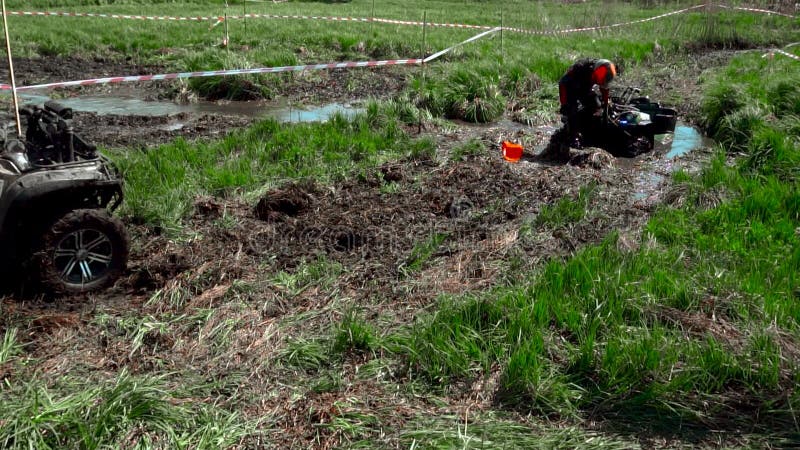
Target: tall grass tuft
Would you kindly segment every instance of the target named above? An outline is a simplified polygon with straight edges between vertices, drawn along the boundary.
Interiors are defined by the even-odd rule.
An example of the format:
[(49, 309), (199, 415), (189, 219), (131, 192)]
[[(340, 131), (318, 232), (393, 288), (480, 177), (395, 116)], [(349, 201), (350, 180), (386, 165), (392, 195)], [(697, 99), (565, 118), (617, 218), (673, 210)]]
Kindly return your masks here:
[(0, 364), (3, 364), (8, 361), (21, 350), (21, 345), (17, 341), (17, 328), (10, 328), (5, 331), (3, 335), (2, 341), (0, 341)]
[(471, 122), (485, 123), (494, 121), (504, 113), (506, 101), (500, 90), (499, 82), (496, 78), (465, 69), (460, 69), (448, 79), (449, 84), (444, 93), (448, 108), (447, 112), (450, 117), (464, 120)]
[(370, 352), (374, 350), (377, 344), (377, 338), (375, 330), (361, 317), (353, 311), (347, 313), (342, 321), (336, 328), (333, 339), (332, 350), (336, 353), (359, 352)]
[[(237, 75), (233, 76), (189, 78), (189, 87), (207, 100), (217, 100), (221, 99), (234, 100), (254, 100), (271, 97), (271, 90), (267, 87), (269, 82), (276, 78), (265, 75)], [(189, 57), (186, 62), (188, 71), (203, 71), (252, 68), (254, 64), (244, 56), (222, 50), (208, 50)], [(280, 61), (290, 65), (297, 64), (294, 57)]]
[(712, 86), (705, 96), (701, 106), (702, 120), (703, 125), (708, 135), (715, 138), (722, 127), (725, 117), (737, 111), (745, 106), (748, 102), (748, 98), (742, 86), (732, 83), (725, 82), (716, 84)]

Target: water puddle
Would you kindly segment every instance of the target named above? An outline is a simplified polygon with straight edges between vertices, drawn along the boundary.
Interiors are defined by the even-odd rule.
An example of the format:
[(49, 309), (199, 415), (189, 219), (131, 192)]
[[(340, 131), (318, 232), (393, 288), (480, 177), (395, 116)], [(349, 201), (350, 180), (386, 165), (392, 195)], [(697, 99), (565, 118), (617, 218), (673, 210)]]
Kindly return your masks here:
[(684, 125), (677, 125), (672, 137), (670, 150), (665, 155), (665, 159), (673, 159), (687, 154), (693, 150), (700, 148), (711, 146), (713, 141), (703, 136), (697, 128)]
[[(193, 103), (177, 103), (163, 100), (149, 101), (134, 97), (115, 95), (117, 96), (87, 96), (57, 99), (59, 103), (78, 112), (89, 112), (101, 115), (158, 116), (172, 116), (184, 114), (197, 115), (223, 115), (259, 118), (273, 118), (282, 123), (313, 122), (326, 121), (336, 114), (341, 114), (350, 117), (364, 110), (349, 104), (333, 103), (320, 106), (305, 106), (299, 107), (283, 103), (262, 101), (244, 102), (215, 102), (201, 101)], [(39, 95), (22, 94), (21, 102), (41, 104), (51, 98)], [(164, 128), (172, 131), (181, 129), (183, 125), (179, 123), (173, 123)]]
[(713, 146), (713, 141), (705, 136), (696, 128), (679, 123), (675, 129), (674, 134), (670, 135), (656, 136), (656, 152), (667, 150), (663, 158), (645, 165), (639, 173), (635, 182), (635, 189), (633, 195), (634, 200), (639, 201), (645, 200), (660, 193), (660, 187), (673, 172), (683, 165), (677, 160), (697, 149)]

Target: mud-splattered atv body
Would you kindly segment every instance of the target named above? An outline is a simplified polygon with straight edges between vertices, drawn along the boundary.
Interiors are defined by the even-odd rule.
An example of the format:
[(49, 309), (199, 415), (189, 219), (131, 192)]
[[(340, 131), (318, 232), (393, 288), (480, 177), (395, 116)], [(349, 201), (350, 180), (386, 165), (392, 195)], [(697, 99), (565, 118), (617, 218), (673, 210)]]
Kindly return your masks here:
[(582, 118), (583, 126), (581, 132), (582, 136), (581, 141), (582, 145), (602, 148), (615, 156), (632, 157), (653, 149), (656, 135), (665, 134), (674, 132), (678, 113), (673, 109), (661, 107), (659, 103), (650, 101), (649, 97), (633, 96), (639, 94), (638, 88), (625, 87), (621, 95), (612, 97), (611, 105), (603, 116), (590, 116)]
[(122, 223), (110, 214), (122, 201), (122, 184), (120, 176), (111, 163), (73, 132), (70, 121), (72, 111), (50, 101), (43, 108), (27, 107), (22, 110), (27, 119), (27, 130), (25, 140), (3, 138), (0, 150), (0, 262), (0, 284), (19, 284), (20, 279), (34, 278), (48, 291), (57, 294), (84, 292), (105, 288), (119, 277), (126, 265), (128, 254), (128, 239)]

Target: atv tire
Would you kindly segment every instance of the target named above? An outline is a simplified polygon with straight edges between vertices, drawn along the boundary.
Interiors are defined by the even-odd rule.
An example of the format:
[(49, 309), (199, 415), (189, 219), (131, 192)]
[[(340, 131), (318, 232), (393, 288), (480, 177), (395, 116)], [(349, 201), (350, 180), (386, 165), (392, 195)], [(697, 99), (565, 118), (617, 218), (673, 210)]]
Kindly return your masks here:
[(40, 249), (35, 256), (35, 261), (39, 268), (41, 284), (46, 291), (56, 295), (88, 292), (101, 289), (113, 283), (125, 269), (129, 251), (128, 237), (123, 224), (103, 209), (81, 209), (71, 211), (60, 218), (43, 234)]

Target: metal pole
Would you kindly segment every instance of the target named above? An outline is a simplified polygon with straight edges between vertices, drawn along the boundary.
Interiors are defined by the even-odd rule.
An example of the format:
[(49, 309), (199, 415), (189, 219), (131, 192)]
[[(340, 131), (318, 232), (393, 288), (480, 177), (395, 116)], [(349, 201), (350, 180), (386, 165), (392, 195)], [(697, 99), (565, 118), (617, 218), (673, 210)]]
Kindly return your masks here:
[(10, 42), (7, 19), (5, 0), (2, 0), (2, 9), (4, 30), (9, 68), (12, 90), (13, 104), (17, 128), (18, 136), (20, 139), (23, 137), (19, 109), (13, 64)]

